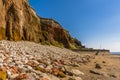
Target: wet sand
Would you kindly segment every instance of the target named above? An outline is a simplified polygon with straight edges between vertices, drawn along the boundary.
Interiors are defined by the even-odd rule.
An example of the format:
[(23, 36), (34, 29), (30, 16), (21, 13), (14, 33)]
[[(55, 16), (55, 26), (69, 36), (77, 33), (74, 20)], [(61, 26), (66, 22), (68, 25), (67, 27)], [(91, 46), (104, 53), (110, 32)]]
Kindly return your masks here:
[[(92, 61), (89, 62), (89, 63), (81, 65), (79, 68), (79, 70), (83, 71), (86, 75), (82, 76), (81, 76), (83, 80), (120, 80), (120, 55), (108, 55), (106, 56), (95, 56), (95, 58), (90, 60)], [(97, 69), (96, 67), (97, 63), (101, 68), (98, 67)], [(91, 72), (91, 70), (93, 71), (95, 72)]]

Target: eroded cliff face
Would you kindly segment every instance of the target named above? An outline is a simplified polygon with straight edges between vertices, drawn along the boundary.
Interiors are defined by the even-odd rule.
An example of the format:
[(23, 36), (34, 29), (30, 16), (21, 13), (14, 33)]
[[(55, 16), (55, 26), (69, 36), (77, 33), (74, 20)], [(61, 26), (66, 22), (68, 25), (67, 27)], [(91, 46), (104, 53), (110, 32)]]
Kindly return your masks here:
[(0, 1), (0, 39), (5, 39), (5, 30), (6, 26), (5, 15), (5, 9), (3, 5), (3, 1), (1, 0)]
[(82, 46), (81, 43), (81, 42), (74, 38), (72, 38), (67, 30), (63, 29), (61, 25), (56, 21), (52, 19), (44, 18), (42, 18), (40, 19), (41, 23), (41, 27), (43, 38), (44, 38), (42, 42), (46, 41), (45, 42), (47, 41), (48, 42), (53, 45), (61, 47), (72, 48), (80, 48)]
[(28, 0), (0, 0), (0, 40), (10, 40), (14, 41), (25, 40), (37, 42), (40, 42), (44, 44), (50, 44), (61, 47), (72, 48), (77, 48), (82, 46), (80, 42), (76, 39), (72, 38), (67, 31), (62, 28), (59, 23), (54, 20), (50, 19), (40, 18), (30, 6), (28, 2)]
[(1, 10), (0, 15), (1, 19), (0, 20), (0, 39), (15, 40), (15, 41), (22, 40), (27, 40), (32, 41), (39, 42), (40, 36), (39, 36), (41, 31), (40, 26), (40, 20), (39, 18), (34, 11), (29, 5), (27, 0), (0, 0), (0, 12)]

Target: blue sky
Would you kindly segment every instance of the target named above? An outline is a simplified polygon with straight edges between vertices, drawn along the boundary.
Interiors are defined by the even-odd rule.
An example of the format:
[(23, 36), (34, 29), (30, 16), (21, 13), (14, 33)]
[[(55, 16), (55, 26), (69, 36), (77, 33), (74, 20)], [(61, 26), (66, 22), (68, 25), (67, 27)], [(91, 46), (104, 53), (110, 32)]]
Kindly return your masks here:
[(120, 0), (29, 0), (29, 1), (31, 5), (35, 10), (39, 16), (43, 17), (52, 18), (58, 21), (63, 27), (64, 28), (68, 30), (72, 36), (77, 38), (78, 39), (84, 44), (87, 46), (85, 47), (100, 48), (100, 45), (102, 49), (109, 49), (112, 51), (120, 51)]

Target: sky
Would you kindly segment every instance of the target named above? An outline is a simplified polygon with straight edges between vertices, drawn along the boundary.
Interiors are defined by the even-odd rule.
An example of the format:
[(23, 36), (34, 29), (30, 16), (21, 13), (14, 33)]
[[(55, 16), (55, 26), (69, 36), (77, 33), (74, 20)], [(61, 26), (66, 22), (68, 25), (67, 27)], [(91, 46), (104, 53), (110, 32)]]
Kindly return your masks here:
[(97, 48), (106, 49), (110, 49), (111, 52), (120, 52), (120, 0), (29, 0), (30, 5), (33, 7), (36, 12), (40, 17), (51, 18), (57, 20), (62, 26), (64, 28), (68, 30), (72, 36), (76, 38), (82, 42), (82, 44), (89, 48)]

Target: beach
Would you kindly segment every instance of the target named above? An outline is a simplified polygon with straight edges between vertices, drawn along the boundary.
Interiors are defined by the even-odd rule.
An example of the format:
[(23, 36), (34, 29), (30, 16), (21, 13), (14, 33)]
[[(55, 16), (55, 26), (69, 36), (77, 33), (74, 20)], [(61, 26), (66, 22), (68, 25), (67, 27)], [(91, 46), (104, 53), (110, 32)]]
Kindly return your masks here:
[(45, 45), (37, 44), (33, 42), (25, 41), (20, 41), (16, 42), (12, 41), (0, 41), (0, 79), (5, 80), (48, 80), (119, 80), (120, 78), (120, 59), (118, 56), (120, 55), (109, 55), (111, 54), (103, 55), (96, 55), (88, 52), (86, 53), (82, 53), (73, 51), (68, 49)]
[(84, 65), (80, 66), (80, 68), (78, 68), (86, 74), (86, 76), (82, 76), (83, 80), (89, 80), (87, 79), (92, 80), (119, 80), (120, 78), (120, 64), (119, 66), (120, 62), (120, 55), (109, 55), (105, 56), (95, 56), (95, 59), (93, 59), (88, 63)]

